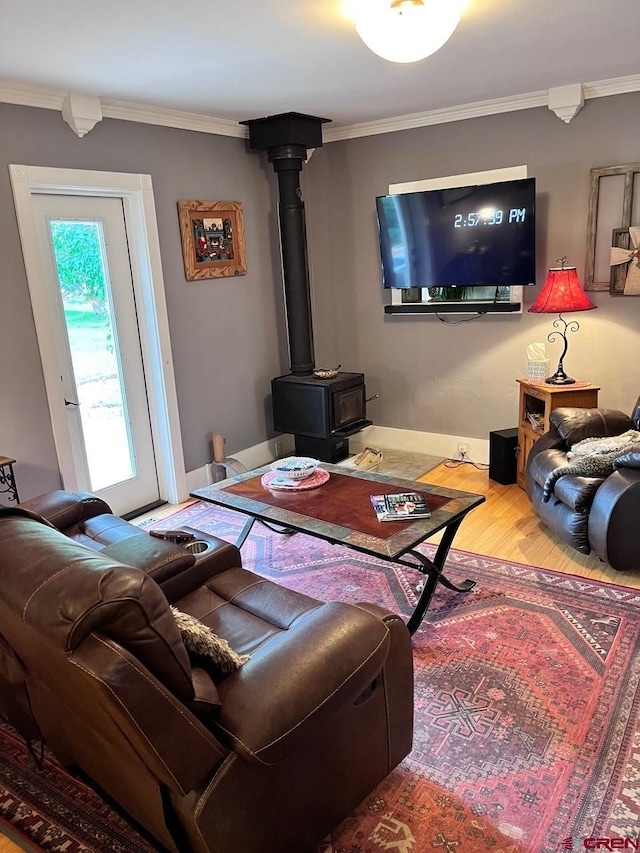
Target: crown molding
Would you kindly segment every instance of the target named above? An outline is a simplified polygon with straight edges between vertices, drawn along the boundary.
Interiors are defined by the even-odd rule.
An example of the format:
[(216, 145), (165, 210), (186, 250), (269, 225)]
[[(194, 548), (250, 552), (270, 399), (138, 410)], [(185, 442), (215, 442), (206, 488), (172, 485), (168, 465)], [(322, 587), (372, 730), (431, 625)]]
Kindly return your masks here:
[[(323, 128), (323, 142), (330, 142), (381, 134), (480, 117), (533, 108), (549, 106), (549, 94), (551, 90), (543, 90), (516, 96), (476, 102), (447, 108), (357, 124)], [(585, 100), (640, 91), (640, 74), (586, 83), (582, 87)]]
[(210, 116), (171, 109), (162, 108), (105, 98), (101, 100), (104, 117), (141, 123), (157, 125), (218, 135), (240, 138), (246, 138), (249, 130), (235, 121)]
[(61, 111), (67, 92), (63, 90), (52, 89), (4, 81), (0, 81), (0, 103), (6, 103)]
[(640, 74), (623, 77), (586, 83), (583, 86), (584, 99), (590, 99), (621, 94), (626, 94), (640, 91)]
[[(103, 117), (201, 132), (217, 135), (245, 138), (248, 134), (247, 129), (235, 121), (194, 113), (105, 98), (99, 98)], [(62, 111), (69, 94), (66, 90), (57, 90), (4, 81), (0, 81), (0, 103), (6, 103)]]
[[(549, 106), (549, 90), (543, 90), (526, 94), (477, 102), (390, 118), (323, 129), (323, 139), (325, 143), (383, 134), (509, 112)], [(238, 138), (247, 138), (247, 129), (236, 121), (200, 114), (105, 98), (100, 98), (103, 117)], [(6, 103), (62, 111), (65, 100), (69, 94), (66, 90), (51, 89), (0, 80), (0, 103)], [(640, 91), (640, 75), (631, 75), (626, 77), (583, 83), (584, 100)]]
[(323, 142), (330, 142), (388, 133), (485, 116), (543, 106), (547, 105), (548, 96), (546, 90), (522, 95), (471, 103), (463, 105), (356, 124), (323, 129)]

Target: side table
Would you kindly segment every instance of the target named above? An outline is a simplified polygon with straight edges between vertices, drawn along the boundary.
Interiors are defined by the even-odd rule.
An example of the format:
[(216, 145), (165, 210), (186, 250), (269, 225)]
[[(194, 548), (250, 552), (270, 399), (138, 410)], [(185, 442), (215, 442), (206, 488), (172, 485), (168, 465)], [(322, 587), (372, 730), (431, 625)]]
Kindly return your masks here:
[(16, 460), (8, 457), (0, 456), (0, 494), (8, 494), (8, 500), (16, 503), (20, 502), (13, 469), (13, 465)]
[(518, 433), (517, 484), (524, 489), (527, 459), (531, 449), (540, 436), (551, 428), (549, 417), (553, 410), (560, 407), (597, 408), (599, 386), (579, 381), (571, 385), (554, 385), (543, 382), (533, 382), (523, 379), (516, 379), (520, 387), (519, 400)]

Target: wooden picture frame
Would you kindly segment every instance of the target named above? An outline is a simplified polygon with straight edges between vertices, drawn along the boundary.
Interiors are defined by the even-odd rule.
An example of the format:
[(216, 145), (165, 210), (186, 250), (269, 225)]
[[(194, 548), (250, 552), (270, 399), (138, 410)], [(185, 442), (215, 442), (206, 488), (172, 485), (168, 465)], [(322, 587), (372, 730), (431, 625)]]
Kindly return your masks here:
[(186, 279), (190, 281), (229, 276), (245, 275), (247, 271), (244, 237), (244, 227), (242, 203), (233, 201), (213, 201), (183, 200), (178, 202), (179, 219), (184, 265)]
[[(589, 189), (587, 231), (587, 247), (584, 280), (583, 285), (585, 291), (607, 291), (613, 294), (623, 295), (619, 288), (620, 273), (611, 274), (606, 280), (597, 280), (596, 265), (599, 232), (608, 236), (612, 231), (619, 232), (625, 231), (633, 224), (632, 220), (634, 201), (639, 192), (640, 174), (640, 162), (622, 165), (591, 169)], [(621, 183), (616, 198), (618, 207), (610, 218), (600, 215), (599, 205), (603, 182), (617, 179)]]

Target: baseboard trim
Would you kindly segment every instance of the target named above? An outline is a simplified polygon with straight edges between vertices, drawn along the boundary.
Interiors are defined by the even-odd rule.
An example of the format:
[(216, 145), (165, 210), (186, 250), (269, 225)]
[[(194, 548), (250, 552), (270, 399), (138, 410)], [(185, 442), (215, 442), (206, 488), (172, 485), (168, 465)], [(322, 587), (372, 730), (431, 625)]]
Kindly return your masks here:
[(367, 446), (382, 449), (409, 451), (439, 456), (453, 459), (458, 457), (457, 447), (459, 442), (465, 442), (469, 447), (467, 458), (480, 464), (488, 464), (489, 458), (489, 440), (467, 437), (385, 427), (374, 425), (365, 429), (350, 440), (350, 448), (351, 452), (357, 452)]

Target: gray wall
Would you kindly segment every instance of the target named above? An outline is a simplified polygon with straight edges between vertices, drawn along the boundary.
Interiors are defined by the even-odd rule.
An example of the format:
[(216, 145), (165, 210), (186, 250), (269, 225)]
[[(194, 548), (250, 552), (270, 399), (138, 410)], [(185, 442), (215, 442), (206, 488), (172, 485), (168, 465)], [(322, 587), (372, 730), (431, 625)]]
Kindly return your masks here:
[[(0, 104), (0, 293), (0, 355), (3, 375), (0, 423), (0, 454), (15, 456), (21, 497), (59, 487), (59, 478), (7, 167), (11, 163), (152, 174), (154, 186), (186, 466), (191, 471), (211, 460), (210, 434), (224, 432), (229, 453), (263, 442), (271, 435), (270, 379), (288, 369), (275, 207), (278, 194), (272, 169), (241, 140), (106, 119), (83, 139), (78, 139), (55, 111)], [(303, 172), (313, 293), (316, 364), (366, 372), (368, 392), (381, 395), (368, 412), (377, 425), (486, 439), (488, 431), (516, 425), (517, 378), (526, 374), (526, 344), (546, 340), (553, 316), (488, 317), (447, 327), (435, 318), (403, 318), (384, 316), (374, 209), (375, 195), (387, 193), (389, 183), (525, 164), (538, 183), (538, 278), (541, 285), (548, 266), (565, 253), (582, 276), (584, 266), (589, 169), (640, 160), (640, 94), (591, 100), (568, 126), (544, 108), (329, 144), (314, 153)], [(591, 294), (599, 310), (577, 315), (582, 329), (571, 337), (565, 368), (571, 375), (602, 385), (601, 404), (629, 410), (640, 391), (640, 362), (637, 356), (640, 298)], [(243, 201), (249, 273), (245, 277), (189, 282), (184, 279), (176, 203), (180, 199), (225, 199)], [(559, 344), (547, 344), (553, 364), (560, 354)], [(529, 305), (540, 290), (537, 286), (524, 294)]]
[[(288, 355), (284, 332), (284, 313), (273, 214), (272, 169), (248, 149), (244, 140), (106, 119), (84, 138), (78, 139), (55, 111), (0, 104), (0, 240), (2, 309), (0, 313), (0, 360), (2, 364), (0, 454), (17, 458), (16, 473), (21, 499), (61, 486), (7, 167), (9, 163), (150, 174), (153, 180), (186, 467), (189, 472), (211, 460), (211, 433), (225, 433), (228, 453), (265, 441), (271, 431), (270, 378), (288, 371)], [(248, 272), (247, 276), (191, 282), (185, 281), (176, 205), (179, 199), (234, 200), (244, 203)]]
[[(487, 439), (488, 431), (517, 425), (517, 377), (526, 376), (526, 346), (533, 341), (545, 341), (554, 370), (561, 352), (561, 344), (546, 341), (556, 315), (531, 315), (526, 310), (538, 294), (548, 267), (565, 254), (583, 278), (586, 244), (587, 204), (590, 168), (640, 161), (640, 95), (632, 94), (587, 101), (580, 114), (567, 126), (546, 108), (524, 111), (330, 144), (314, 153), (305, 172), (317, 347), (323, 361), (366, 372), (368, 393), (379, 393), (380, 399), (369, 406), (369, 415), (377, 425)], [(489, 316), (449, 327), (434, 317), (395, 317), (384, 315), (375, 216), (375, 196), (388, 193), (388, 184), (525, 164), (537, 182), (537, 249), (538, 287), (525, 289), (525, 311), (522, 316)], [(580, 331), (569, 335), (569, 351), (564, 365), (569, 375), (601, 385), (601, 404), (629, 411), (640, 390), (640, 361), (639, 357), (640, 297), (612, 297), (607, 293), (593, 293), (597, 310), (566, 317), (580, 321)]]

